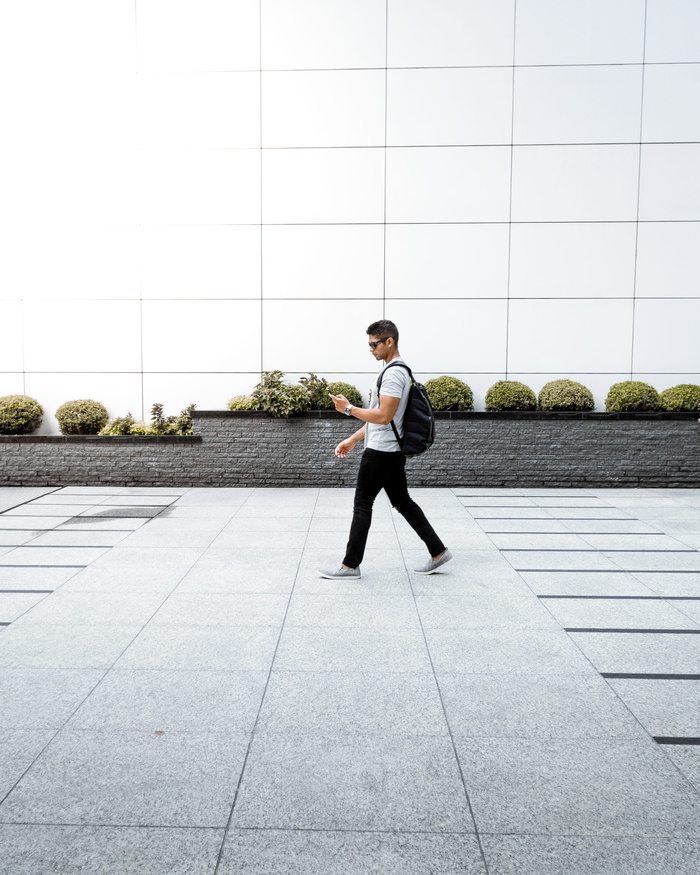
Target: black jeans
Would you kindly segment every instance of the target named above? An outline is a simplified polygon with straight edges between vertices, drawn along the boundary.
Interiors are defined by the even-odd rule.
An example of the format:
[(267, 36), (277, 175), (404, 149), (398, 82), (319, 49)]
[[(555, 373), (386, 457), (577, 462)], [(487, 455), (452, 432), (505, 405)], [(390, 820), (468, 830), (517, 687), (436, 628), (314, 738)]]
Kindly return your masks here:
[(443, 552), (446, 548), (428, 521), (421, 509), (409, 496), (405, 472), (405, 456), (400, 452), (384, 452), (366, 448), (363, 454), (360, 465), (354, 501), (354, 511), (347, 549), (343, 564), (351, 568), (359, 566), (363, 558), (367, 539), (371, 523), (373, 502), (383, 487), (393, 507), (400, 512), (426, 545), (432, 557)]

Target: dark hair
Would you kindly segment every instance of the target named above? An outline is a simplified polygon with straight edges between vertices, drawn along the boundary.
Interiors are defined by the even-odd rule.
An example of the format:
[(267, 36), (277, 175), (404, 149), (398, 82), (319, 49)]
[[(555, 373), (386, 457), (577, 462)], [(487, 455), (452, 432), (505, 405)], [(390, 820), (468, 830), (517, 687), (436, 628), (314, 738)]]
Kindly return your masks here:
[(389, 337), (393, 337), (398, 347), (399, 335), (398, 329), (394, 322), (384, 319), (372, 323), (367, 330), (367, 335), (381, 337), (385, 339)]

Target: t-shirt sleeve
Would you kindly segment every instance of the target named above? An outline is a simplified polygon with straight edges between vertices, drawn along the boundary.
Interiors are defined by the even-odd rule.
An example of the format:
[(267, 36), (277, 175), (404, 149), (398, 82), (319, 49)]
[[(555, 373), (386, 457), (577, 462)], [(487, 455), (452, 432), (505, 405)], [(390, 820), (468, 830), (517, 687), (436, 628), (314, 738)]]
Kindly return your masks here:
[(382, 379), (379, 394), (398, 398), (402, 398), (408, 379), (408, 373), (402, 368), (395, 366), (386, 371)]

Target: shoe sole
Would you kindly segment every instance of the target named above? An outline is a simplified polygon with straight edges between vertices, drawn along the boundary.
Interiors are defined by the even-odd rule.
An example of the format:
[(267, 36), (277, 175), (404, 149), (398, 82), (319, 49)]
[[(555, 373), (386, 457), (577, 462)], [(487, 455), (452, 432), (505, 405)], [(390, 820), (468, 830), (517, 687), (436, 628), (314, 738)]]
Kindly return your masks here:
[(455, 557), (450, 557), (435, 568), (427, 571), (418, 570), (414, 570), (414, 573), (420, 575), (425, 576), (433, 574), (439, 571), (439, 569), (443, 567), (451, 561)]
[(339, 580), (357, 580), (361, 579), (361, 575), (329, 575), (318, 572), (320, 578), (324, 579)]

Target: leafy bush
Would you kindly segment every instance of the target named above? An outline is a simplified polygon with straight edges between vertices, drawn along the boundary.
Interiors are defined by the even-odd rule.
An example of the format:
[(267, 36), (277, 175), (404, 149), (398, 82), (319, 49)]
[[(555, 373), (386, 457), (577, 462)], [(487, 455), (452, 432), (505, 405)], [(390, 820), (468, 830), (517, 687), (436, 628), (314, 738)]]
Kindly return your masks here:
[(263, 373), (251, 396), (255, 401), (258, 407), (266, 411), (273, 417), (288, 417), (309, 408), (309, 396), (304, 386), (285, 383), (283, 379), (284, 375), (281, 371), (275, 370)]
[(107, 425), (98, 433), (101, 435), (122, 436), (133, 435), (144, 435), (148, 433), (148, 428), (144, 422), (135, 420), (131, 413), (127, 413), (125, 417), (115, 418), (109, 421)]
[(0, 434), (31, 434), (41, 425), (43, 417), (43, 410), (40, 404), (33, 398), (23, 395), (0, 396)]
[(457, 378), (449, 376), (443, 376), (428, 380), (425, 384), (426, 392), (434, 410), (473, 410), (473, 393), (469, 386)]
[(606, 410), (610, 412), (631, 411), (656, 411), (662, 408), (657, 390), (649, 384), (639, 381), (630, 381), (616, 383), (611, 386), (605, 401)]
[(498, 381), (487, 391), (485, 399), (487, 411), (530, 410), (535, 410), (537, 406), (537, 400), (534, 391), (520, 381)]
[(55, 416), (58, 421), (61, 433), (65, 435), (91, 435), (98, 434), (106, 425), (109, 418), (107, 410), (100, 402), (87, 399), (64, 402), (57, 410)]
[(328, 395), (328, 384), (326, 380), (310, 372), (308, 377), (301, 377), (299, 383), (307, 393), (308, 403), (308, 409), (317, 410), (326, 408), (332, 406), (332, 402)]
[(538, 403), (541, 410), (546, 411), (590, 411), (594, 409), (595, 405), (592, 393), (587, 387), (580, 383), (566, 379), (550, 381), (541, 388), (538, 398)]
[(258, 403), (249, 395), (236, 395), (227, 402), (227, 408), (230, 410), (258, 410)]
[(157, 403), (153, 403), (151, 413), (151, 422), (149, 427), (147, 433), (155, 435), (185, 435), (192, 434), (192, 413), (196, 406), (194, 403), (185, 408), (178, 416), (171, 416), (165, 417), (163, 413), (163, 404)]
[(679, 385), (663, 390), (659, 395), (660, 402), (665, 410), (670, 411), (700, 411), (700, 385), (692, 384), (679, 384)]
[(101, 435), (187, 435), (192, 433), (192, 412), (197, 406), (193, 404), (187, 407), (177, 416), (164, 417), (163, 412), (163, 404), (156, 403), (152, 406), (151, 421), (148, 425), (141, 421), (135, 420), (132, 414), (128, 412), (125, 417), (112, 419), (100, 432)]

